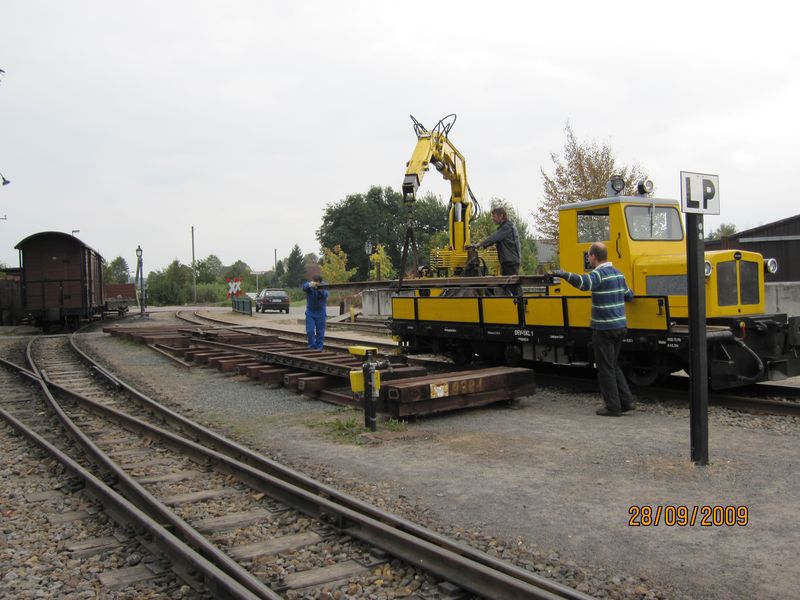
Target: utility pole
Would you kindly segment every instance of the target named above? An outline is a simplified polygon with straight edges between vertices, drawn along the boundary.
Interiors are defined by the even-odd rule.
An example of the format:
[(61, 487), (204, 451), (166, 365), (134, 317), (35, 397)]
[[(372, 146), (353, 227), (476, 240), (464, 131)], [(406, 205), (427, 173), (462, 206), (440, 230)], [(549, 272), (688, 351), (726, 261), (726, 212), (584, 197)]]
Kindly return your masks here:
[(194, 228), (192, 225), (191, 230), (192, 256), (192, 264), (193, 286), (193, 301), (196, 305), (197, 301), (196, 278), (195, 246), (194, 239)]

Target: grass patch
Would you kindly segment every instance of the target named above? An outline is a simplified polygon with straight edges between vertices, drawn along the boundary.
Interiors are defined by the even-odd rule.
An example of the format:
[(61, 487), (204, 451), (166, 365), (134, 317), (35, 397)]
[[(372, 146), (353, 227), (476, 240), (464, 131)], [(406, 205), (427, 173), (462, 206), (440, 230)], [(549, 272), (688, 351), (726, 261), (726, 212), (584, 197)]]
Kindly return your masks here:
[(402, 432), (407, 430), (407, 423), (406, 421), (390, 418), (382, 424), (385, 429), (389, 431), (396, 432)]
[(340, 416), (312, 421), (308, 422), (309, 427), (322, 430), (326, 436), (331, 438), (340, 443), (361, 444), (363, 443), (360, 436), (368, 430), (363, 424), (363, 415), (360, 411), (356, 414), (352, 409), (343, 408), (336, 411)]

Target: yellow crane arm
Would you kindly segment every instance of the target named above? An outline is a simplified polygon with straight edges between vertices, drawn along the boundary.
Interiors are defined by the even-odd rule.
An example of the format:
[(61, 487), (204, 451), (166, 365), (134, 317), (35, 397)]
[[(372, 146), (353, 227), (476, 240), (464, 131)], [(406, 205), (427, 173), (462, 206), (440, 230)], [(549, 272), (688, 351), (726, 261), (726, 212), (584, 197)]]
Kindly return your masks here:
[(433, 165), (451, 185), (451, 192), (448, 230), (449, 234), (450, 249), (461, 252), (470, 242), (469, 223), (474, 206), (468, 197), (468, 191), (465, 162), (464, 158), (448, 138), (447, 133), (455, 120), (448, 125), (444, 125), (446, 118), (442, 119), (432, 131), (427, 131), (412, 115), (418, 140), (411, 158), (408, 162), (405, 176), (402, 187), (404, 203), (410, 204), (416, 200), (416, 193), (429, 166)]

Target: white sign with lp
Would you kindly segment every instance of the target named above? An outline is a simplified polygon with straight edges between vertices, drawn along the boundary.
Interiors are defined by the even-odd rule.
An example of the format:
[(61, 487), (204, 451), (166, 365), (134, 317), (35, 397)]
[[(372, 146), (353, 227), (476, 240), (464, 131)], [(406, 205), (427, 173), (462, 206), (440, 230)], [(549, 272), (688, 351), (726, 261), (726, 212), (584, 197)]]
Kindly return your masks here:
[(681, 171), (680, 175), (681, 187), (681, 208), (684, 213), (694, 213), (720, 215), (719, 177), (715, 175)]

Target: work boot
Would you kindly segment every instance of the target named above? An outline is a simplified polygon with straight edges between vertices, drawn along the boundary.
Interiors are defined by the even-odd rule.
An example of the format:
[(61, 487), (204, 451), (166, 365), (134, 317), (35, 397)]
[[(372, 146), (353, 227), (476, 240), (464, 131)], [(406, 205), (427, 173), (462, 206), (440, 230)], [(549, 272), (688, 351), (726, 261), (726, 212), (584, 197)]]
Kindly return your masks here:
[(631, 404), (629, 405), (623, 405), (621, 408), (621, 412), (627, 412), (636, 410), (635, 405)]
[(620, 417), (623, 413), (620, 411), (613, 411), (606, 408), (601, 408), (596, 411), (596, 414), (600, 416), (616, 417)]

